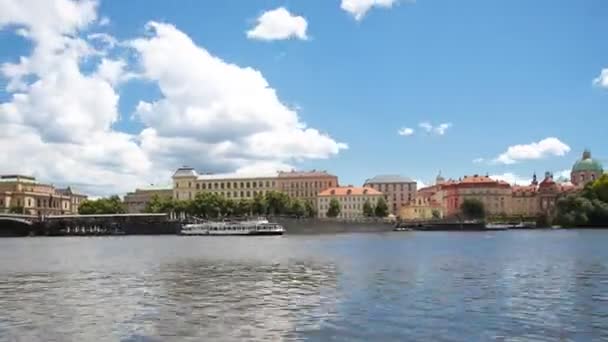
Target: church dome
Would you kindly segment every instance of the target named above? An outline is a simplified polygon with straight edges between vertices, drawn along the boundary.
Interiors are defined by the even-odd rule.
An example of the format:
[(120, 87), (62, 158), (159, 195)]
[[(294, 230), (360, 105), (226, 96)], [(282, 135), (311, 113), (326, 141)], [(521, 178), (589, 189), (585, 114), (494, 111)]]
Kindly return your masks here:
[(590, 151), (586, 150), (583, 154), (583, 158), (575, 163), (572, 169), (572, 172), (590, 172), (603, 173), (603, 169), (602, 164), (598, 161), (592, 159)]

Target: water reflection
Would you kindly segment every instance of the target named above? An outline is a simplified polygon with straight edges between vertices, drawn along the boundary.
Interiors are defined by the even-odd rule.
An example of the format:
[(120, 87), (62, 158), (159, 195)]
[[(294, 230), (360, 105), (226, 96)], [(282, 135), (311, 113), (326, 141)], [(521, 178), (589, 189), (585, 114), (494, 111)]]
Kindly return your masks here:
[(74, 274), (49, 273), (45, 274), (14, 274), (0, 282), (0, 305), (3, 311), (0, 322), (0, 341), (65, 341), (69, 335), (70, 340), (147, 341), (164, 341), (172, 338), (181, 340), (205, 338), (224, 341), (263, 340), (277, 341), (295, 336), (297, 332), (320, 328), (318, 324), (335, 313), (335, 291), (337, 275), (335, 266), (295, 262), (284, 265), (221, 263), (211, 263), (194, 260), (161, 266), (155, 273), (132, 274), (85, 272)]
[(493, 341), (592, 341), (608, 338), (608, 236), (607, 232), (510, 232), (487, 234), (446, 234), (440, 233), (288, 237), (277, 239), (207, 239), (135, 238), (113, 239), (0, 239), (0, 292), (0, 341), (187, 341), (216, 340), (223, 341), (298, 340), (321, 341)]

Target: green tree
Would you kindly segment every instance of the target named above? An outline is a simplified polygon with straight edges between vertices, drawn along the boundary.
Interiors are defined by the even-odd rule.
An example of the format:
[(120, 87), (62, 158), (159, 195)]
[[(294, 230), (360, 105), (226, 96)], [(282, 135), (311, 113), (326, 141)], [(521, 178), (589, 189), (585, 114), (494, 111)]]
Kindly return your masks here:
[(435, 209), (432, 210), (432, 215), (433, 219), (440, 219), (441, 217), (441, 212), (439, 210)]
[(297, 199), (293, 199), (291, 202), (290, 209), (290, 214), (297, 217), (301, 217), (305, 215), (306, 214), (306, 210), (301, 200)]
[(603, 174), (603, 175), (592, 183), (591, 188), (597, 198), (603, 202), (608, 203), (608, 174)]
[(376, 217), (384, 217), (388, 216), (389, 212), (387, 203), (383, 197), (380, 197), (377, 202), (376, 205), (374, 212)]
[(20, 206), (13, 206), (9, 208), (9, 213), (14, 214), (24, 214), (24, 207)]
[(329, 207), (326, 214), (327, 217), (332, 218), (338, 217), (341, 211), (341, 206), (340, 202), (336, 199), (332, 198), (329, 203)]
[(374, 208), (371, 204), (369, 200), (366, 200), (363, 205), (362, 209), (363, 211), (363, 215), (367, 217), (371, 217), (375, 216), (375, 212)]
[(252, 210), (253, 214), (258, 215), (265, 215), (267, 212), (268, 207), (264, 195), (261, 193), (257, 193), (254, 197), (252, 205)]
[(290, 205), (290, 199), (288, 195), (284, 193), (273, 191), (271, 191), (266, 193), (265, 197), (267, 206), (267, 210), (268, 214), (273, 215), (284, 215), (289, 213)]
[(96, 200), (87, 200), (82, 203), (79, 208), (79, 213), (84, 215), (103, 214), (116, 214), (125, 213), (125, 209), (121, 200), (118, 196), (115, 195), (108, 198), (103, 198)]
[(237, 202), (236, 207), (236, 212), (235, 214), (239, 216), (246, 216), (251, 214), (252, 208), (252, 201), (246, 199), (242, 199)]
[(461, 212), (464, 217), (468, 219), (481, 219), (485, 218), (485, 208), (484, 203), (477, 199), (465, 199), (460, 207)]
[(162, 197), (158, 195), (153, 195), (149, 202), (146, 205), (144, 212), (149, 213), (169, 213), (174, 211), (175, 207), (174, 202), (171, 198), (167, 197)]
[(305, 208), (306, 216), (312, 218), (317, 216), (317, 211), (314, 205), (311, 201), (306, 201), (305, 204)]

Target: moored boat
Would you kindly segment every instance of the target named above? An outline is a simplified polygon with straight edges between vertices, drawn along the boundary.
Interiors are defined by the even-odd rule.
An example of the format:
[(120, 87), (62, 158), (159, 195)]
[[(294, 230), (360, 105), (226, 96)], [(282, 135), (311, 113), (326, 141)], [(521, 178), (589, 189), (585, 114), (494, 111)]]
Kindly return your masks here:
[(284, 234), (285, 230), (280, 224), (270, 222), (265, 219), (259, 219), (255, 220), (235, 221), (208, 221), (199, 223), (187, 224), (183, 225), (180, 234), (185, 235), (221, 236), (240, 235), (246, 236), (251, 235), (280, 235)]

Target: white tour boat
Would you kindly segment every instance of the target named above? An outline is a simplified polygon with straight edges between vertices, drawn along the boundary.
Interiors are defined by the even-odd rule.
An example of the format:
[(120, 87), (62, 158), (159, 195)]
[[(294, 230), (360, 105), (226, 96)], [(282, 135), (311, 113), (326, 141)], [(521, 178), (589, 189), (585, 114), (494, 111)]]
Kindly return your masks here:
[(258, 220), (234, 221), (208, 221), (199, 223), (187, 224), (183, 225), (181, 231), (181, 235), (210, 235), (217, 236), (240, 235), (281, 235), (286, 231), (279, 223), (272, 223), (265, 219), (256, 219)]

